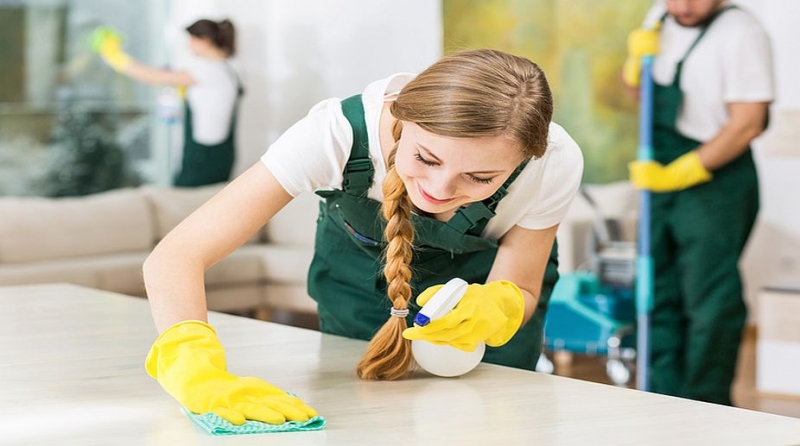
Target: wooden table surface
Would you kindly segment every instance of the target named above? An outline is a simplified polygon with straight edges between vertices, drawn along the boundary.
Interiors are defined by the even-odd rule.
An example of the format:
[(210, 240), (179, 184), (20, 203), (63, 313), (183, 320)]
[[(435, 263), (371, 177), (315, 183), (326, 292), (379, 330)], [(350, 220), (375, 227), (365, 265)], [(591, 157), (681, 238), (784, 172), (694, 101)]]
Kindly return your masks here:
[(800, 419), (708, 404), (527, 371), (484, 364), (460, 378), (436, 378), (420, 372), (407, 380), (396, 382), (364, 382), (355, 377), (354, 368), (367, 343), (286, 326), (216, 313), (209, 315), (226, 349), (230, 372), (260, 377), (301, 397), (329, 420), (326, 429), (317, 432), (215, 437), (204, 433), (179, 411), (179, 405), (144, 371), (143, 360), (156, 335), (146, 300), (71, 285), (55, 284), (0, 288), (0, 444), (29, 445), (79, 444), (84, 445), (235, 445), (248, 444), (291, 445), (534, 445), (777, 445), (800, 444)]

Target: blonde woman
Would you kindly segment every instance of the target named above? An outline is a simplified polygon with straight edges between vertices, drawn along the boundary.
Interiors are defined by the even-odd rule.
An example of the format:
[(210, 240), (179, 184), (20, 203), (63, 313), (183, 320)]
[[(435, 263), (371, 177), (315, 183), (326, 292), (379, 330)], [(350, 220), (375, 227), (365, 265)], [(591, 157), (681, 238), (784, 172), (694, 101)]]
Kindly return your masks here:
[[(418, 75), (398, 74), (371, 84), (357, 97), (323, 100), (277, 140), (257, 163), (181, 224), (159, 244), (144, 265), (145, 283), (159, 335), (147, 359), (147, 371), (186, 407), (197, 412), (214, 411), (237, 423), (252, 418), (271, 423), (306, 419), (316, 413), (303, 402), (262, 381), (230, 375), (224, 369), (224, 353), (213, 329), (208, 323), (203, 288), (203, 271), (239, 246), (298, 194), (316, 192), (324, 198), (317, 230), (316, 252), (309, 275), (309, 293), (318, 303), (321, 330), (327, 333), (372, 340), (356, 372), (363, 379), (387, 380), (404, 378), (412, 364), (408, 339), (423, 339), (471, 351), (484, 340), (488, 346), (484, 361), (533, 370), (541, 350), (543, 322), (550, 293), (557, 278), (554, 234), (580, 184), (583, 162), (579, 148), (563, 129), (552, 122), (552, 96), (543, 72), (530, 60), (493, 50), (475, 50), (448, 55)], [(424, 327), (409, 327), (415, 313), (439, 286), (455, 276), (471, 283), (464, 298), (450, 314)]]
[(132, 58), (122, 50), (120, 37), (108, 29), (100, 29), (95, 34), (97, 50), (104, 61), (117, 72), (138, 81), (154, 85), (174, 86), (186, 89), (186, 100), (184, 104), (183, 146), (181, 168), (174, 179), (173, 184), (180, 187), (192, 187), (228, 181), (234, 165), (236, 122), (240, 100), (244, 93), (244, 88), (232, 59), (235, 54), (235, 27), (229, 20), (215, 21), (201, 18), (186, 28), (189, 38), (188, 47), (196, 57), (191, 66), (184, 70), (170, 70), (150, 67)]

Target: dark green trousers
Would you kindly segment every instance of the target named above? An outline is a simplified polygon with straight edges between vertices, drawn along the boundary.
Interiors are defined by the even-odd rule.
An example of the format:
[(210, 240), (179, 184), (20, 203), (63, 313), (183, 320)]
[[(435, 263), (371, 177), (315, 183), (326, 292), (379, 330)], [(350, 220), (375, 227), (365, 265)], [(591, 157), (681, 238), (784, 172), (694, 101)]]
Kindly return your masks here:
[[(654, 304), (651, 321), (651, 390), (655, 392), (721, 404), (731, 404), (730, 389), (734, 376), (746, 310), (738, 264), (742, 252), (755, 220), (759, 204), (757, 176), (750, 151), (715, 172), (712, 181), (682, 191), (652, 194), (652, 249), (655, 265), (655, 281)], [(701, 143), (683, 137), (676, 133), (656, 131), (654, 135), (661, 149), (657, 154), (658, 162), (667, 163), (689, 149), (695, 150)]]

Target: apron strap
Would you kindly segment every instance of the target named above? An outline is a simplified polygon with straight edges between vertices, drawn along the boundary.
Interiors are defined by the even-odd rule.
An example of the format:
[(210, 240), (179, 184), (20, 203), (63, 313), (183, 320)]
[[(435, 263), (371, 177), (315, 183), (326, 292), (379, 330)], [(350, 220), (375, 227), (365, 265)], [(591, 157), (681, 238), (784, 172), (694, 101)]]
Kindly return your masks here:
[(352, 127), (353, 135), (353, 141), (349, 158), (343, 173), (343, 190), (349, 194), (361, 197), (367, 197), (367, 193), (373, 182), (374, 172), (372, 161), (369, 156), (369, 149), (368, 136), (361, 94), (349, 97), (341, 102), (342, 112)]
[(229, 74), (234, 80), (236, 84), (237, 88), (237, 99), (242, 96), (243, 96), (245, 91), (242, 83), (239, 76), (228, 61), (224, 61), (224, 65)]
[(490, 197), (480, 202), (476, 202), (464, 207), (460, 208), (446, 224), (461, 233), (468, 234), (475, 236), (480, 236), (490, 219), (496, 215), (495, 209), (499, 203), (508, 193), (508, 188), (521, 172), (530, 160), (526, 159), (515, 170), (498, 190)]
[[(673, 80), (673, 86), (679, 86), (680, 78), (684, 62), (702, 38), (709, 28), (712, 22), (727, 10), (736, 8), (736, 5), (728, 5), (715, 13), (702, 28), (699, 34), (682, 58), (677, 64), (675, 74)], [(662, 24), (668, 15), (666, 12), (658, 23)]]
[[(365, 197), (373, 182), (374, 172), (372, 161), (369, 156), (369, 150), (368, 137), (361, 95), (356, 95), (343, 100), (341, 104), (343, 113), (353, 129), (353, 143), (348, 161), (343, 172), (343, 190), (350, 195)], [(446, 224), (460, 233), (480, 236), (489, 220), (496, 214), (495, 210), (498, 204), (508, 193), (508, 187), (517, 177), (527, 164), (529, 160), (524, 160), (515, 170), (498, 190), (490, 197), (480, 202), (476, 202), (459, 209)]]

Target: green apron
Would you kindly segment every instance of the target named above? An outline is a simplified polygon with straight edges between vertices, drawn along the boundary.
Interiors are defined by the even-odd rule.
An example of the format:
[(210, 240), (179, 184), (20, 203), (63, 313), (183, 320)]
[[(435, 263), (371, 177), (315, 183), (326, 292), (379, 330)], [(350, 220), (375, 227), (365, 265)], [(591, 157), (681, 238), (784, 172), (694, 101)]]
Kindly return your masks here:
[(212, 145), (205, 145), (195, 140), (192, 121), (192, 110), (187, 101), (185, 101), (184, 112), (184, 139), (181, 169), (174, 181), (174, 186), (183, 187), (195, 187), (229, 181), (235, 158), (235, 130), (240, 99), (244, 93), (243, 86), (231, 68), (226, 63), (226, 67), (237, 84), (237, 96), (235, 100), (232, 117), (226, 138), (222, 142)]
[[(381, 212), (381, 203), (366, 197), (373, 180), (373, 164), (369, 157), (368, 140), (361, 95), (342, 101), (343, 112), (353, 128), (353, 147), (344, 172), (343, 190), (317, 191), (325, 199), (320, 204), (314, 257), (308, 275), (309, 295), (317, 301), (321, 331), (328, 333), (366, 340), (370, 339), (388, 319), (391, 303), (387, 296), (387, 284), (383, 274), (384, 223)], [(460, 209), (447, 223), (417, 215), (411, 215), (415, 233), (411, 286), (415, 296), (431, 286), (443, 283), (458, 276), (470, 283), (485, 283), (497, 252), (498, 241), (479, 237), (483, 228), (495, 214), (494, 209), (507, 192), (506, 188), (521, 171), (522, 165), (491, 198)], [(534, 370), (542, 348), (544, 319), (552, 289), (557, 279), (557, 247), (554, 243), (547, 266), (540, 298), (533, 318), (504, 346), (496, 348), (488, 347), (483, 361)], [(419, 309), (412, 298), (407, 319), (409, 327)]]
[[(758, 206), (758, 184), (752, 156), (749, 149), (737, 159), (715, 171), (713, 181), (680, 191), (651, 194), (651, 234), (655, 273), (654, 305), (651, 320), (651, 391), (721, 404), (731, 404), (730, 394), (746, 312), (737, 263), (756, 217)], [(660, 163), (667, 164), (686, 153), (697, 149), (702, 143), (681, 135), (675, 126), (683, 95), (680, 89), (680, 79), (683, 63), (709, 27), (709, 22), (676, 67), (675, 78), (670, 86), (654, 85), (654, 159)]]

